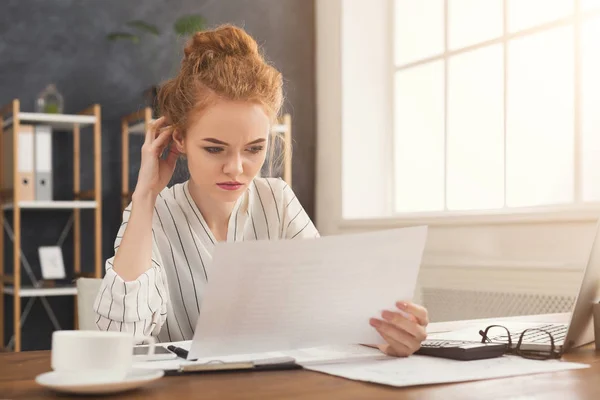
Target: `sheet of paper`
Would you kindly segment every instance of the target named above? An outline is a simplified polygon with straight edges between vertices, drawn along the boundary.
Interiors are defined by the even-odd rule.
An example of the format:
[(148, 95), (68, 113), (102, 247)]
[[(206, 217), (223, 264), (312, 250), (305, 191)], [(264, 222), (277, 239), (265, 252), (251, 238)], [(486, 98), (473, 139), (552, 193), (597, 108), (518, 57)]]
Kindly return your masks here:
[(558, 360), (542, 361), (530, 360), (515, 356), (505, 356), (497, 358), (464, 362), (439, 358), (413, 355), (407, 358), (402, 358), (323, 365), (306, 365), (306, 369), (355, 380), (370, 382), (399, 387), (443, 383), (460, 382), (541, 373), (584, 368), (588, 369), (589, 365), (556, 361)]
[(359, 345), (351, 345), (336, 345), (285, 351), (281, 354), (294, 358), (298, 364), (305, 366), (318, 364), (322, 365), (330, 363), (353, 362), (360, 360), (373, 360), (390, 358), (377, 349)]
[[(291, 357), (295, 359), (298, 364), (305, 365), (324, 365), (328, 363), (353, 362), (359, 360), (371, 360), (389, 358), (377, 349), (367, 347), (359, 345), (336, 345), (332, 346), (327, 346), (294, 350), (281, 352), (272, 352), (249, 354), (234, 355), (219, 357), (219, 361), (226, 362), (231, 362), (252, 361), (270, 358)], [(207, 357), (192, 361), (187, 361), (180, 358), (171, 360), (157, 361), (141, 361), (134, 364), (135, 368), (172, 370), (178, 368), (183, 365), (202, 363), (214, 362), (215, 357)], [(178, 347), (185, 348), (185, 344), (190, 342), (180, 342), (183, 344)]]
[(378, 317), (383, 309), (393, 309), (397, 300), (412, 298), (428, 231), (425, 226), (374, 232), (323, 237), (316, 239), (220, 243), (216, 246), (212, 265), (209, 271), (209, 281), (203, 299), (189, 358), (215, 357), (238, 354), (289, 350), (335, 344), (381, 343), (381, 338), (368, 322), (370, 317)]

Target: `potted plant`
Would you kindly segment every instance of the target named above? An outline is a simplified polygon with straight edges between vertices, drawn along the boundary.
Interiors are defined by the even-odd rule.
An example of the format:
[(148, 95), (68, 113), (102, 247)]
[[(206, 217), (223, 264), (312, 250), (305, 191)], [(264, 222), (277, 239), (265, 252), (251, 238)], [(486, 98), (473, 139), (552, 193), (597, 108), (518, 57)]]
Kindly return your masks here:
[[(108, 33), (106, 37), (110, 42), (121, 41), (129, 41), (134, 44), (139, 44), (144, 36), (159, 36), (161, 33), (157, 26), (142, 20), (132, 20), (125, 23), (129, 30), (125, 31), (116, 31)], [(206, 21), (204, 17), (197, 14), (185, 15), (178, 18), (173, 25), (173, 29), (176, 35), (180, 38), (187, 38), (197, 32), (205, 29), (206, 25)], [(156, 107), (156, 100), (158, 89), (158, 85), (153, 85), (143, 93), (146, 104), (151, 107), (155, 117), (158, 113)]]

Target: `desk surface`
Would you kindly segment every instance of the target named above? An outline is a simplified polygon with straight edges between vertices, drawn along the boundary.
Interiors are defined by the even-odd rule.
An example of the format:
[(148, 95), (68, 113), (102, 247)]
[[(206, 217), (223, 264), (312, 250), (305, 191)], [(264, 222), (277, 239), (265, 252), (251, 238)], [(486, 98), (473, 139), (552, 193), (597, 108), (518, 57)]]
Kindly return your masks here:
[[(564, 356), (564, 360), (591, 364), (591, 368), (585, 369), (472, 382), (435, 385), (406, 388), (396, 388), (354, 381), (305, 370), (262, 372), (233, 372), (171, 377), (165, 377), (145, 388), (122, 394), (111, 398), (136, 399), (191, 398), (201, 393), (203, 399), (221, 398), (236, 399), (248, 398), (273, 399), (287, 398), (360, 399), (427, 399), (509, 398), (521, 396), (531, 399), (555, 398), (560, 399), (600, 399), (600, 385), (597, 380), (600, 375), (600, 351), (595, 351), (591, 345)], [(0, 399), (30, 399), (57, 398), (54, 394), (34, 382), (34, 378), (39, 374), (50, 370), (50, 351), (35, 351), (18, 353), (0, 353)]]

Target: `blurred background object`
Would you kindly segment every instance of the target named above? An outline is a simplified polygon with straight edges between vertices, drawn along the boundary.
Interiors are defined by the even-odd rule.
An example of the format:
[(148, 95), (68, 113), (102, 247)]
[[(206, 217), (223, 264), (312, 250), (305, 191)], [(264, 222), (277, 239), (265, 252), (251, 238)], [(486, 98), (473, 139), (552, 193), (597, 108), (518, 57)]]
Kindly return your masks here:
[(41, 113), (63, 113), (64, 107), (64, 100), (61, 94), (57, 89), (55, 84), (49, 84), (39, 95), (36, 101), (35, 111)]
[[(179, 41), (186, 40), (195, 33), (202, 31), (206, 28), (207, 24), (203, 16), (199, 15), (184, 15), (175, 21), (172, 28), (178, 40), (172, 44), (173, 56), (173, 66), (171, 74), (176, 74), (178, 68), (181, 60)], [(130, 20), (125, 25), (135, 32), (123, 31), (117, 31), (109, 33), (106, 37), (110, 41), (116, 41), (123, 40), (138, 44), (146, 36), (159, 36), (161, 33), (157, 26), (142, 20)], [(156, 99), (159, 87), (158, 83), (143, 91), (143, 93), (146, 105), (152, 108), (153, 116), (156, 117), (159, 113), (156, 103)], [(155, 52), (162, 51), (156, 47)]]
[[(101, 156), (102, 163), (102, 257), (106, 259), (113, 254), (114, 237), (121, 223), (121, 117), (152, 105), (152, 88), (172, 76), (180, 61), (185, 40), (201, 25), (205, 30), (227, 22), (242, 27), (257, 40), (266, 56), (283, 74), (286, 100), (282, 112), (291, 114), (294, 147), (293, 172), (294, 190), (309, 214), (314, 218), (315, 146), (316, 135), (314, 2), (305, 0), (100, 0), (6, 0), (0, 6), (0, 106), (19, 98), (22, 112), (36, 112), (35, 103), (42, 90), (52, 82), (64, 98), (63, 114), (76, 113), (92, 104), (100, 104), (102, 108)], [(37, 248), (55, 244), (71, 214), (68, 210), (45, 213), (28, 211), (22, 213), (22, 249), (37, 277), (42, 276)], [(58, 201), (73, 198), (73, 135), (54, 129), (52, 139), (53, 198)], [(36, 302), (22, 331), (22, 350), (48, 349), (53, 325), (41, 304)], [(93, 137), (82, 131), (80, 139), (81, 157), (80, 179), (82, 190), (93, 186)], [(82, 235), (82, 271), (94, 270), (94, 242), (85, 235), (94, 229), (93, 213), (81, 212)], [(61, 326), (69, 328), (73, 323), (73, 297), (56, 296), (47, 298)], [(131, 135), (129, 181), (135, 185), (140, 159), (141, 137)], [(62, 247), (68, 282), (73, 276), (73, 238), (70, 232)], [(4, 296), (5, 345), (13, 332), (12, 297)], [(5, 273), (12, 272), (12, 244), (4, 234)], [(129, 33), (131, 38), (108, 36), (117, 32)], [(12, 212), (5, 211), (5, 221), (12, 221)], [(23, 273), (23, 284), (29, 284), (27, 275)]]

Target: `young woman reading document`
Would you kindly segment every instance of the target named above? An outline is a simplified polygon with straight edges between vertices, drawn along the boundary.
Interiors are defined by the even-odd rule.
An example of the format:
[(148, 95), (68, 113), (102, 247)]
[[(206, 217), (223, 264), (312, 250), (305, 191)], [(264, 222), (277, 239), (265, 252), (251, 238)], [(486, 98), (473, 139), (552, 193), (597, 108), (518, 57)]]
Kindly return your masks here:
[[(123, 213), (123, 220), (114, 244), (115, 255), (106, 261), (106, 273), (94, 305), (98, 329), (130, 332), (134, 335), (153, 335), (160, 341), (191, 340), (201, 307), (202, 296), (210, 276), (206, 273), (216, 242), (221, 241), (234, 242), (247, 240), (312, 239), (320, 235), (290, 187), (281, 179), (258, 177), (269, 147), (273, 143), (270, 132), (282, 105), (282, 75), (264, 60), (255, 41), (244, 30), (225, 24), (213, 30), (196, 33), (187, 44), (179, 73), (161, 87), (158, 97), (162, 116), (146, 131), (138, 180), (130, 204)], [(369, 321), (387, 342), (380, 350), (395, 356), (407, 356), (418, 350), (426, 336), (427, 312), (422, 306), (400, 301)], [(178, 157), (186, 157), (191, 178), (184, 183), (167, 188)], [(166, 148), (169, 155), (161, 157)]]

